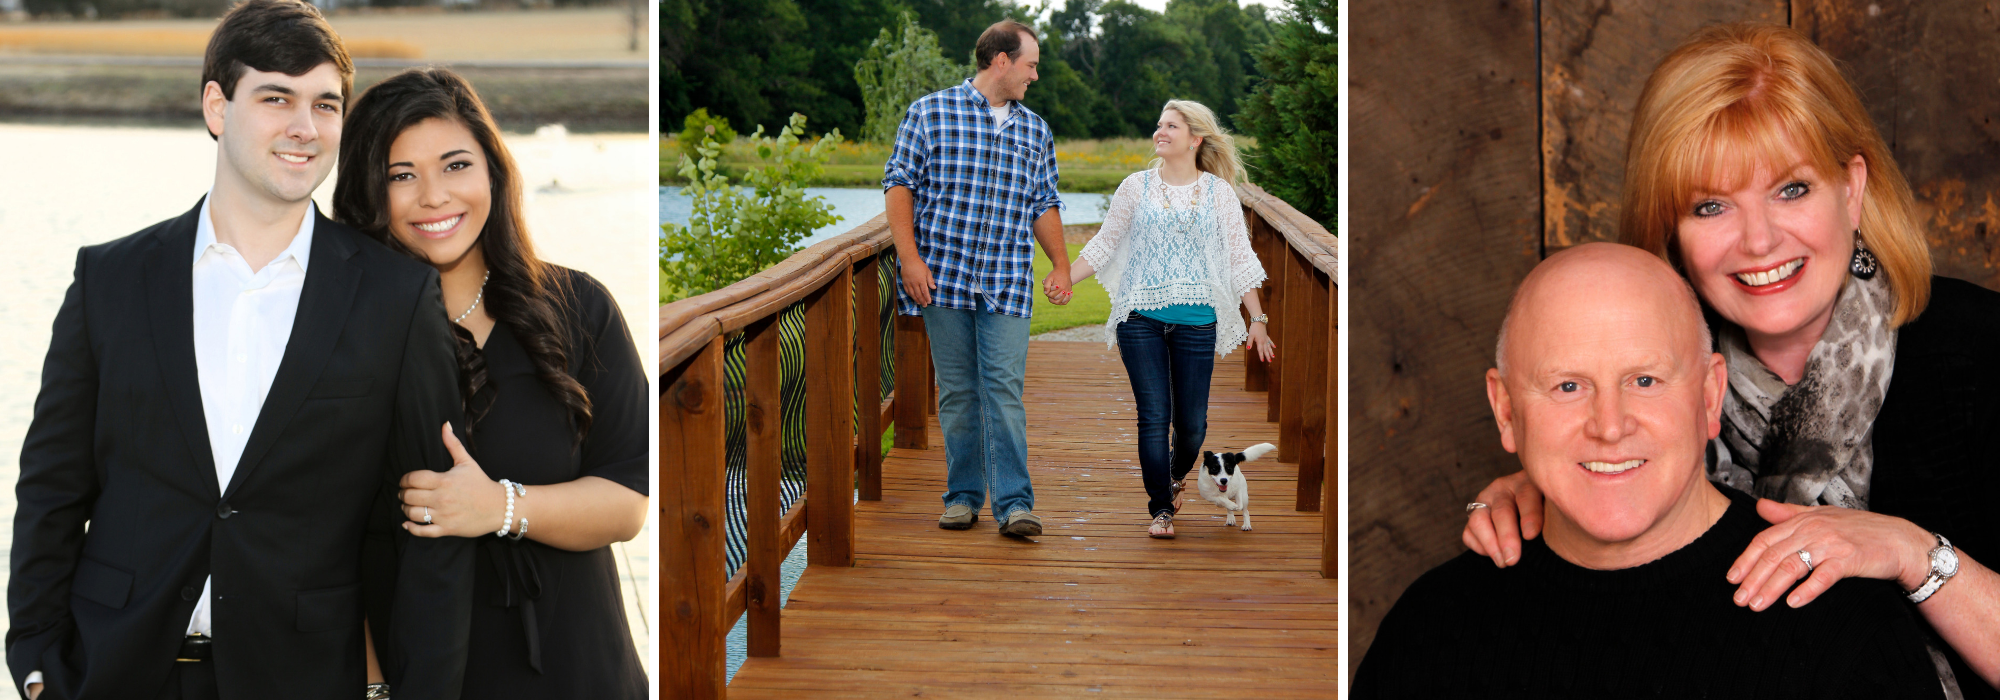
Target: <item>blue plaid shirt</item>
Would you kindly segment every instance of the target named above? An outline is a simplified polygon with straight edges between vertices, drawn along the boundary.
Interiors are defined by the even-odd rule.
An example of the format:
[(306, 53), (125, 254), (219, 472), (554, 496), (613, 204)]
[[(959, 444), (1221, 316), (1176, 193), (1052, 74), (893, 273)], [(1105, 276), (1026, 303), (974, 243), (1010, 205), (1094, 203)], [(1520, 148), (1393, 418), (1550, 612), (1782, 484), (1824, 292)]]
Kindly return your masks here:
[[(906, 187), (913, 192), (915, 243), (937, 286), (931, 302), (938, 307), (978, 311), (978, 295), (984, 293), (995, 312), (1024, 318), (1031, 317), (1034, 289), (1032, 261), (1034, 253), (1033, 223), (1044, 211), (1061, 206), (1052, 133), (1043, 119), (1015, 101), (1006, 122), (995, 125), (987, 98), (968, 81), (926, 96), (911, 104), (899, 129), (893, 151), (885, 166), (883, 188)], [(920, 307), (897, 285), (899, 314), (920, 315)]]

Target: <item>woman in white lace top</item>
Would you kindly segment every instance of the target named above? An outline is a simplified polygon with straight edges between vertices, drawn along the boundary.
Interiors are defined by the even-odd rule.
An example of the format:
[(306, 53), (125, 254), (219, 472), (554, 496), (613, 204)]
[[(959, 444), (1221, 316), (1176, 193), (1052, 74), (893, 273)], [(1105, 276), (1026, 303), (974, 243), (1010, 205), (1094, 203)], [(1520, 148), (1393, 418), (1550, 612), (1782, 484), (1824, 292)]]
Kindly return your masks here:
[[(1134, 390), (1142, 480), (1149, 496), (1150, 536), (1171, 539), (1182, 479), (1193, 466), (1205, 438), (1208, 394), (1215, 358), (1247, 342), (1266, 361), (1275, 356), (1257, 290), (1266, 277), (1250, 245), (1239, 201), (1229, 183), (1244, 176), (1232, 138), (1220, 129), (1211, 110), (1197, 103), (1177, 100), (1166, 103), (1154, 136), (1156, 167), (1126, 177), (1113, 197), (1103, 226), (1071, 267), (1072, 284), (1097, 273), (1113, 304), (1106, 326), (1111, 343), (1118, 347)], [(1240, 302), (1253, 318), (1247, 327), (1237, 308)]]

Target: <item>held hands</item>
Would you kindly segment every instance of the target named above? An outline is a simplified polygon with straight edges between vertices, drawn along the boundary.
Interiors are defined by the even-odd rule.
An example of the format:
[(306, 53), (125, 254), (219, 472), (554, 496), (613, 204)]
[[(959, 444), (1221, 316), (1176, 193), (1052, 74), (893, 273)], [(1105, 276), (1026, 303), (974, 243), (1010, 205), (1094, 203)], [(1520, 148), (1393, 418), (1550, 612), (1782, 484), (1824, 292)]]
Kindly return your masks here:
[[(447, 536), (475, 537), (498, 531), (504, 516), (506, 498), (501, 485), (487, 476), (477, 462), (472, 459), (447, 423), (442, 428), (443, 441), (454, 462), (453, 469), (443, 473), (425, 470), (412, 471), (401, 478), (399, 495), (403, 511), (410, 522), (403, 523), (403, 527), (416, 536), (433, 538)], [(428, 513), (430, 524), (424, 524)]]
[[(1758, 535), (1728, 570), (1727, 581), (1740, 584), (1733, 602), (1760, 611), (1767, 609), (1795, 582), (1805, 579), (1785, 600), (1794, 609), (1808, 604), (1843, 577), (1870, 578), (1894, 581), (1905, 590), (1916, 589), (1929, 574), (1929, 551), (1937, 543), (1931, 534), (1907, 520), (1875, 513), (1832, 506), (1809, 507), (1758, 499), (1757, 512), (1774, 525)], [(1798, 551), (1807, 551), (1813, 562), (1810, 574)]]
[(919, 258), (912, 257), (901, 260), (902, 287), (905, 293), (920, 306), (928, 306), (931, 302), (931, 293), (937, 286), (926, 264)]
[(1249, 339), (1247, 344), (1251, 352), (1255, 352), (1261, 361), (1269, 362), (1275, 358), (1275, 347), (1267, 332), (1266, 324), (1253, 322), (1249, 327)]
[(1070, 270), (1066, 269), (1059, 269), (1051, 272), (1044, 280), (1042, 284), (1043, 292), (1050, 302), (1057, 305), (1066, 305), (1071, 299), (1073, 294)]
[(1519, 561), (1522, 540), (1538, 537), (1543, 524), (1543, 500), (1541, 492), (1527, 477), (1524, 470), (1497, 479), (1479, 493), (1475, 502), (1484, 503), (1489, 507), (1472, 510), (1462, 534), (1462, 541), (1470, 550), (1493, 559), (1497, 567), (1503, 568)]

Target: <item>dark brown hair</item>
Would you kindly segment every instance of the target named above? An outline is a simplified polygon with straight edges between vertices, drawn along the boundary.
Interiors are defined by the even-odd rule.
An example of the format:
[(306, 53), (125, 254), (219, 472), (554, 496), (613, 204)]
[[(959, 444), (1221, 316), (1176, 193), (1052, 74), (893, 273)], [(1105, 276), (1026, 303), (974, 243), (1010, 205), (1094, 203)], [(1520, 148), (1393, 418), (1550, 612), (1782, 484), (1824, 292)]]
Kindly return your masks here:
[(333, 63), (342, 77), (341, 94), (344, 99), (352, 96), (354, 66), (338, 35), (315, 7), (301, 0), (247, 0), (226, 12), (207, 44), (201, 80), (204, 91), (208, 82), (218, 82), (225, 100), (231, 100), (238, 81), (247, 69), (301, 76), (326, 63)]
[[(346, 122), (333, 201), (333, 219), (349, 225), (394, 249), (419, 259), (424, 257), (403, 245), (389, 232), (388, 187), (390, 146), (401, 133), (428, 119), (445, 119), (464, 126), (485, 151), (491, 185), (491, 211), (477, 241), (491, 274), (484, 290), (488, 313), (514, 331), (534, 366), (538, 378), (571, 415), (576, 443), (587, 434), (592, 420), (591, 400), (582, 385), (567, 372), (571, 352), (569, 311), (557, 305), (563, 281), (555, 269), (537, 258), (526, 230), (518, 170), (491, 116), (467, 81), (444, 68), (416, 68), (386, 79), (357, 98)], [(470, 431), (493, 403), (495, 389), (489, 383), (484, 358), (469, 330), (452, 324), (458, 347), (461, 389)]]
[(986, 70), (996, 54), (1006, 53), (1011, 61), (1019, 59), (1023, 36), (1040, 42), (1034, 31), (1025, 24), (1010, 18), (1001, 20), (991, 25), (981, 33), (975, 44), (975, 57), (978, 70)]

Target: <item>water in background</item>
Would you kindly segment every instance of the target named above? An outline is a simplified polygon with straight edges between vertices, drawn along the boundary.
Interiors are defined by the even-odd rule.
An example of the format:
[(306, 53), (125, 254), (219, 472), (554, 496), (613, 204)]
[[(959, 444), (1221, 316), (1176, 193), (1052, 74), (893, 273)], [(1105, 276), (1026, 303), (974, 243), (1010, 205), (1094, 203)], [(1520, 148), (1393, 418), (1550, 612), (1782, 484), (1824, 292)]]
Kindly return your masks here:
[[(800, 244), (801, 248), (849, 231), (886, 210), (884, 195), (879, 188), (805, 188), (808, 196), (823, 196), (833, 206), (835, 215), (843, 217), (841, 221), (814, 231)], [(1061, 215), (1065, 224), (1080, 224), (1101, 223), (1109, 200), (1109, 195), (1085, 193), (1061, 193), (1065, 208)], [(659, 223), (687, 224), (692, 212), (691, 198), (680, 193), (681, 186), (658, 187), (659, 207)]]
[[(216, 147), (203, 128), (117, 128), (0, 124), (0, 151), (7, 166), (0, 169), (0, 235), (9, 253), (0, 262), (0, 392), (0, 549), (11, 543), (19, 451), (30, 420), (53, 319), (71, 279), (78, 247), (114, 239), (189, 210), (206, 191), (214, 175)], [(510, 135), (505, 138), (521, 169), (527, 218), (539, 253), (549, 261), (591, 273), (610, 289), (623, 311), (649, 377), (656, 373), (657, 241), (656, 208), (645, 196), (657, 185), (656, 145), (644, 134), (571, 135), (554, 126), (530, 135)], [(657, 614), (657, 592), (652, 577), (657, 528), (651, 508), (645, 528), (636, 540), (614, 546), (630, 627), (649, 675), (655, 673), (656, 659), (650, 648), (649, 614)], [(321, 204), (331, 200), (332, 176), (314, 195)], [(8, 571), (0, 567), (0, 586)]]

